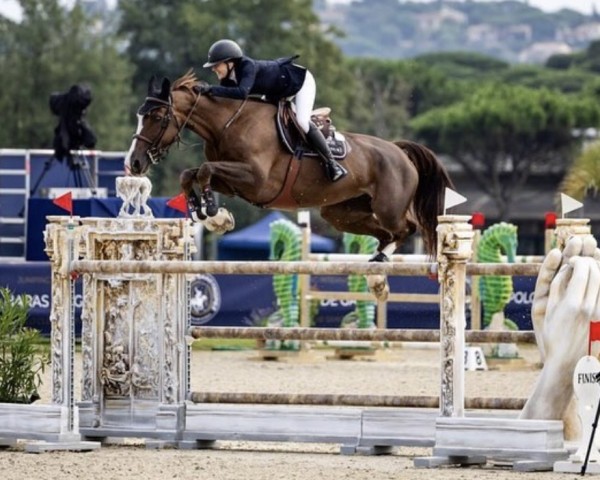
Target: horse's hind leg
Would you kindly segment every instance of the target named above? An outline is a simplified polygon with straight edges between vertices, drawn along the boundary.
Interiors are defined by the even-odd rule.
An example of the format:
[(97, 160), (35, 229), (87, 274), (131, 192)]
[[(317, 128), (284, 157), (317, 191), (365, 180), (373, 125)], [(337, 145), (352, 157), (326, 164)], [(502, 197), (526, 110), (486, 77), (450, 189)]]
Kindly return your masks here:
[[(415, 168), (410, 165), (404, 169), (399, 168), (395, 170), (390, 169), (379, 172), (377, 183), (371, 201), (371, 207), (380, 227), (390, 233), (392, 238), (388, 245), (380, 244), (379, 252), (385, 255), (389, 255), (403, 244), (405, 240), (417, 230), (417, 224), (411, 217), (410, 207), (418, 185), (418, 174)], [(391, 162), (385, 165), (395, 165)]]
[(338, 230), (351, 233), (373, 236), (378, 239), (379, 245), (377, 252), (371, 261), (386, 261), (391, 254), (411, 235), (416, 231), (416, 223), (406, 216), (403, 211), (403, 218), (394, 218), (392, 222), (388, 221), (388, 227), (382, 224), (380, 214), (375, 213), (372, 209), (373, 200), (367, 194), (335, 205), (321, 207), (321, 215), (324, 219)]
[[(387, 259), (382, 253), (383, 247), (392, 244), (394, 245), (391, 254), (395, 248), (393, 236), (391, 233), (381, 227), (373, 213), (370, 209), (370, 197), (364, 196), (353, 199), (334, 205), (321, 208), (321, 215), (324, 219), (338, 230), (359, 235), (369, 235), (379, 239), (379, 246), (378, 251), (370, 261), (383, 261)], [(385, 275), (368, 275), (366, 277), (368, 286), (371, 293), (380, 301), (385, 301), (389, 294), (389, 286)]]
[(371, 207), (371, 198), (367, 195), (363, 195), (337, 204), (321, 207), (320, 212), (322, 218), (339, 231), (363, 235), (367, 235), (375, 237), (380, 243), (379, 250), (393, 241), (393, 235), (382, 227), (374, 216)]

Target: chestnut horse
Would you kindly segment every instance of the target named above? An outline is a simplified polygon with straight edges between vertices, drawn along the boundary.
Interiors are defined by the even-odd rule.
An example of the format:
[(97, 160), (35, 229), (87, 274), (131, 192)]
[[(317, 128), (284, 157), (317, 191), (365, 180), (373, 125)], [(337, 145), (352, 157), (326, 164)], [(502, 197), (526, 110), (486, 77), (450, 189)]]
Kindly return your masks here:
[(126, 167), (132, 175), (143, 175), (168, 152), (170, 145), (179, 140), (181, 132), (185, 127), (204, 139), (206, 161), (200, 167), (184, 171), (180, 178), (182, 189), (201, 217), (214, 216), (217, 212), (212, 191), (241, 198), (257, 206), (270, 207), (278, 204), (274, 202), (286, 188), (290, 202), (281, 209), (293, 210), (318, 206), (322, 218), (340, 231), (373, 236), (379, 240), (378, 252), (372, 260), (384, 261), (410, 235), (420, 228), (427, 253), (435, 254), (437, 216), (442, 213), (445, 187), (452, 188), (452, 183), (445, 168), (431, 151), (424, 146), (410, 141), (391, 142), (376, 137), (353, 133), (343, 133), (349, 145), (349, 152), (343, 163), (349, 174), (333, 184), (328, 180), (318, 160), (306, 158), (299, 161), (299, 169), (293, 185), (286, 181), (292, 155), (281, 144), (275, 125), (276, 105), (252, 99), (242, 101), (197, 94), (199, 82), (191, 70), (172, 84), (165, 77), (158, 86), (153, 77), (149, 84), (147, 97), (138, 111), (138, 127), (126, 160)]

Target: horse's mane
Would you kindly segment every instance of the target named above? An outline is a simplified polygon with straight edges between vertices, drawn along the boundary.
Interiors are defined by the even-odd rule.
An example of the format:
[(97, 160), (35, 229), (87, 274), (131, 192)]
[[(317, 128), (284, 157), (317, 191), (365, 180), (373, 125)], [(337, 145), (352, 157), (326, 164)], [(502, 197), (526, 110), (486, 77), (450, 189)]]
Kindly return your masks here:
[(184, 89), (192, 90), (194, 86), (199, 85), (197, 84), (203, 83), (198, 80), (192, 68), (191, 68), (182, 76), (173, 82), (171, 90)]

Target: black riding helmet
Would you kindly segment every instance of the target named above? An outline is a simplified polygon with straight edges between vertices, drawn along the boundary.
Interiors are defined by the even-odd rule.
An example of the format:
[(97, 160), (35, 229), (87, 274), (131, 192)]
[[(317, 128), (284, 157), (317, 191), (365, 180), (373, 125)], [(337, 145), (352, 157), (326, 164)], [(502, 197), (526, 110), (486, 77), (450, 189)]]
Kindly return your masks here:
[(208, 52), (208, 61), (202, 66), (205, 68), (210, 68), (217, 64), (227, 61), (237, 59), (243, 57), (243, 52), (240, 46), (235, 41), (227, 39), (223, 39), (213, 43)]

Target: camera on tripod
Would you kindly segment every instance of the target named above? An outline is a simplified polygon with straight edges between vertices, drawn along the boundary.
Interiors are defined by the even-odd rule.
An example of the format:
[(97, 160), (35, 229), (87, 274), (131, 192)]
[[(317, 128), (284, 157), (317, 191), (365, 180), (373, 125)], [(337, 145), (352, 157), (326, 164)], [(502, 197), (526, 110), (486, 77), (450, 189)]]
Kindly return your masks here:
[(49, 105), (53, 114), (59, 117), (59, 122), (54, 131), (54, 137), (53, 141), (54, 155), (57, 160), (62, 161), (66, 158), (69, 168), (74, 169), (80, 167), (79, 162), (74, 158), (70, 151), (84, 148), (91, 149), (95, 147), (97, 140), (95, 133), (84, 118), (86, 111), (92, 100), (91, 89), (84, 85), (75, 84), (66, 92), (57, 92), (50, 95)]
[[(65, 92), (57, 92), (50, 94), (49, 105), (52, 113), (59, 117), (59, 122), (54, 130), (53, 147), (54, 151), (52, 156), (45, 161), (43, 170), (30, 192), (31, 197), (35, 195), (44, 178), (51, 168), (55, 159), (61, 162), (66, 159), (69, 172), (73, 178), (76, 188), (90, 187), (92, 196), (97, 195), (97, 187), (90, 171), (89, 163), (81, 150), (94, 148), (98, 139), (93, 130), (84, 118), (86, 111), (92, 100), (91, 89), (84, 85), (75, 84)], [(77, 152), (73, 156), (72, 151)]]

